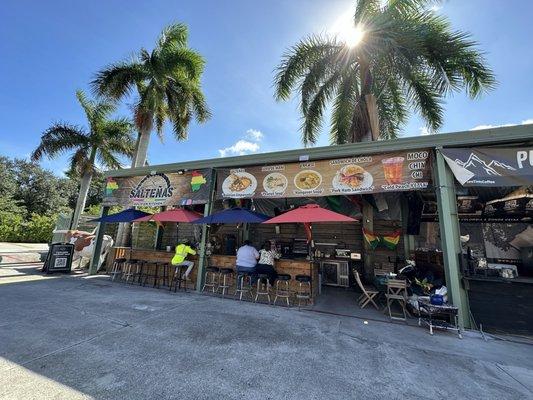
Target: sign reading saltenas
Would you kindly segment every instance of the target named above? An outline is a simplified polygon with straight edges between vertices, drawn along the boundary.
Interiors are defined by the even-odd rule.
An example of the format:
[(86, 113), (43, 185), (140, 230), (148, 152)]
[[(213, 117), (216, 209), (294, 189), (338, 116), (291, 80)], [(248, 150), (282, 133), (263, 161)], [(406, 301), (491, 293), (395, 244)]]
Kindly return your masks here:
[(404, 151), (379, 155), (358, 156), (349, 158), (251, 167), (250, 168), (220, 169), (217, 173), (217, 198), (272, 198), (313, 197), (413, 190), (420, 190), (428, 188), (431, 183), (431, 152), (425, 149), (416, 151)]
[(103, 206), (109, 206), (119, 205), (124, 207), (139, 206), (152, 206), (156, 207), (165, 206), (200, 204), (208, 202), (209, 196), (210, 181), (212, 177), (211, 169), (203, 169), (197, 170), (187, 171), (181, 174), (177, 173), (157, 173), (144, 176), (121, 178), (107, 178), (106, 187), (103, 200)]

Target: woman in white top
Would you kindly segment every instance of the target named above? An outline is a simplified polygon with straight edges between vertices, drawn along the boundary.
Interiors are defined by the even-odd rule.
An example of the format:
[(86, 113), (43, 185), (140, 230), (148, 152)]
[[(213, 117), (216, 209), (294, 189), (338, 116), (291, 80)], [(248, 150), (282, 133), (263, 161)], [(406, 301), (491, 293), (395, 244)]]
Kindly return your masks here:
[(272, 286), (277, 278), (277, 273), (274, 267), (275, 260), (280, 258), (280, 254), (276, 251), (275, 247), (273, 248), (270, 241), (266, 241), (263, 247), (259, 252), (260, 257), (258, 263), (256, 266), (256, 274), (267, 274), (269, 277), (269, 281)]

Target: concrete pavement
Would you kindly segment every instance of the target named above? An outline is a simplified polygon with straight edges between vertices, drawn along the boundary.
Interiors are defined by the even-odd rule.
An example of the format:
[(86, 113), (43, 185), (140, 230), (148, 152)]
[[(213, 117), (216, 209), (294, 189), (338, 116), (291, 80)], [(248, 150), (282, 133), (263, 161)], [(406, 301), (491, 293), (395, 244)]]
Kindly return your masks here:
[(61, 399), (65, 398), (136, 399), (392, 399), (406, 398), (427, 399), (453, 398), (470, 399), (531, 399), (533, 395), (533, 346), (496, 340), (484, 341), (476, 336), (460, 340), (452, 333), (441, 333), (431, 336), (422, 328), (372, 321), (366, 325), (359, 319), (246, 303), (191, 293), (177, 293), (110, 282), (107, 277), (61, 276), (43, 279), (30, 267), (19, 267), (16, 272), (29, 278), (14, 281), (4, 277), (14, 275), (2, 267), (0, 277), (0, 399)]

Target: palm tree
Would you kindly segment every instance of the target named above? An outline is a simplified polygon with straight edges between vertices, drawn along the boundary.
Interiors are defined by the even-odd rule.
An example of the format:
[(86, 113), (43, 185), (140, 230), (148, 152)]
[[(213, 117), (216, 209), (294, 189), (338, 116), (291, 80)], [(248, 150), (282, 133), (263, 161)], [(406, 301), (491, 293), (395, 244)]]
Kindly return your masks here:
[(130, 60), (113, 64), (98, 72), (92, 83), (93, 90), (96, 95), (108, 97), (115, 100), (121, 99), (136, 90), (139, 97), (134, 106), (134, 121), (139, 134), (136, 152), (132, 166), (141, 166), (145, 164), (151, 132), (154, 126), (158, 135), (162, 140), (163, 126), (167, 119), (172, 124), (174, 136), (178, 140), (185, 140), (190, 122), (194, 117), (199, 124), (211, 117), (201, 89), (200, 80), (205, 64), (201, 55), (188, 47), (188, 30), (186, 26), (178, 23), (169, 26), (163, 30), (154, 49), (150, 52), (143, 48)]
[(100, 101), (96, 102), (88, 99), (80, 89), (76, 94), (78, 100), (84, 110), (88, 123), (88, 130), (81, 127), (65, 123), (55, 123), (42, 134), (40, 144), (32, 153), (31, 158), (34, 162), (42, 159), (44, 155), (54, 158), (66, 152), (73, 152), (70, 161), (70, 171), (81, 177), (79, 194), (71, 225), (75, 229), (78, 224), (80, 216), (85, 207), (88, 192), (93, 175), (97, 168), (97, 164), (108, 169), (116, 169), (121, 167), (120, 156), (130, 157), (134, 154), (135, 141), (132, 135), (133, 127), (130, 121), (125, 118), (108, 119), (111, 113), (115, 111), (115, 105), (108, 101)]
[(382, 0), (357, 0), (348, 40), (343, 41), (337, 36), (333, 37), (312, 35), (302, 40), (284, 55), (275, 78), (276, 96), (277, 100), (287, 100), (293, 91), (298, 91), (301, 98), (300, 107), (303, 115), (302, 140), (305, 145), (314, 144), (318, 137), (325, 111), (331, 106), (330, 139), (332, 145), (371, 139), (388, 139), (396, 137), (409, 116), (409, 109), (418, 112), (432, 132), (436, 130), (443, 124), (443, 100), (447, 94), (465, 89), (471, 98), (475, 98), (496, 84), (494, 76), (468, 32), (453, 31), (447, 18), (430, 10), (431, 0), (390, 0), (384, 4)]

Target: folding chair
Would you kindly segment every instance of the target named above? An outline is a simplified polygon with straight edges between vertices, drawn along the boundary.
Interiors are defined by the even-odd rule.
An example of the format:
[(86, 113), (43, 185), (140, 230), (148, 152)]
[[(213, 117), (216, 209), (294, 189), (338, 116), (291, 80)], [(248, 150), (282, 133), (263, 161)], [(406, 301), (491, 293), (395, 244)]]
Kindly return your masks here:
[(394, 269), (385, 267), (383, 268), (375, 268), (374, 271), (374, 276), (385, 276), (390, 275), (388, 274), (394, 271), (392, 270)]
[[(407, 285), (405, 280), (399, 280), (389, 279), (387, 282), (387, 291), (386, 295), (388, 312), (391, 319), (400, 320), (406, 321), (406, 314), (407, 292)], [(397, 315), (393, 315), (391, 311), (391, 305), (395, 300), (401, 307), (403, 314), (403, 318)]]
[(358, 297), (357, 302), (360, 307), (363, 308), (370, 302), (378, 311), (379, 309), (378, 305), (375, 303), (374, 298), (380, 293), (374, 289), (369, 287), (365, 287), (362, 283), (358, 272), (354, 270), (354, 275), (357, 283), (362, 292), (362, 294)]

